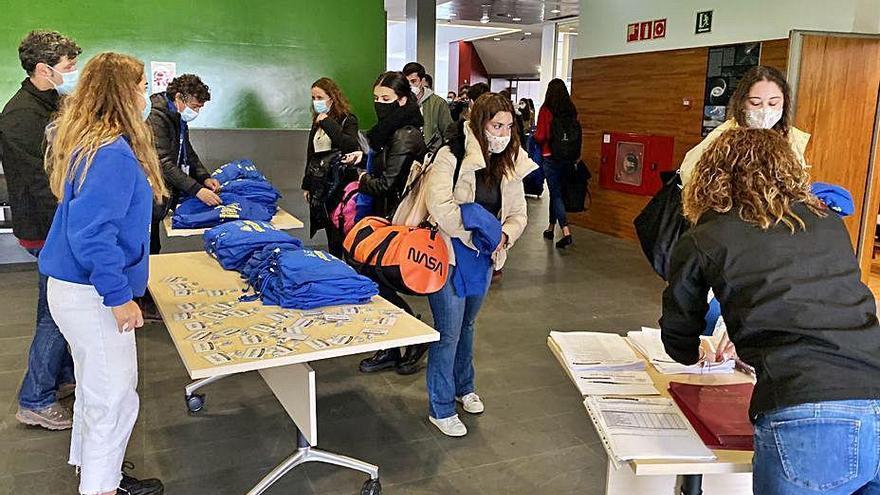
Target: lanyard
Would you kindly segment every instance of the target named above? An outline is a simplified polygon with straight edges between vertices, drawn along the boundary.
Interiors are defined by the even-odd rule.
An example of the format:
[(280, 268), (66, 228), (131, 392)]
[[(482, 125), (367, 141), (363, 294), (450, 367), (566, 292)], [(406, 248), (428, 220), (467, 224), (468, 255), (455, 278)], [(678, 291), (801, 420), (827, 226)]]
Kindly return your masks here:
[[(186, 136), (188, 129), (187, 123), (180, 119), (179, 121), (180, 125), (178, 154), (176, 164), (184, 173), (189, 174), (190, 168), (188, 163), (185, 144)], [(166, 95), (167, 105), (169, 110), (175, 113), (179, 113), (171, 98)]]

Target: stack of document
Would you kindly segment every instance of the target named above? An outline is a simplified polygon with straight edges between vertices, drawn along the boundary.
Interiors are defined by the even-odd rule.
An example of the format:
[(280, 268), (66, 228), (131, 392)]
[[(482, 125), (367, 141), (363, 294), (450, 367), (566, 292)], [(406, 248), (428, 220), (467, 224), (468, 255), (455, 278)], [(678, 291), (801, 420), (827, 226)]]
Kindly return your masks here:
[(590, 371), (595, 372), (618, 371), (635, 371), (644, 370), (644, 360), (638, 357), (622, 337), (616, 334), (595, 332), (561, 332), (551, 331), (550, 336), (560, 349), (564, 357), (566, 365), (571, 371)]
[(646, 371), (622, 371), (606, 372), (584, 371), (574, 371), (572, 374), (581, 395), (628, 396), (660, 395)]
[(611, 460), (617, 467), (622, 462), (644, 459), (657, 459), (711, 461), (717, 457), (706, 447), (691, 425), (671, 399), (658, 397), (654, 398), (586, 397), (584, 403)]
[[(735, 360), (728, 360), (717, 363), (711, 363), (688, 365), (684, 365), (676, 362), (666, 353), (661, 340), (661, 330), (643, 327), (640, 331), (634, 331), (628, 332), (627, 337), (634, 347), (649, 360), (654, 367), (662, 374), (705, 374), (734, 373)], [(715, 347), (714, 340), (709, 337), (701, 337), (714, 353)]]

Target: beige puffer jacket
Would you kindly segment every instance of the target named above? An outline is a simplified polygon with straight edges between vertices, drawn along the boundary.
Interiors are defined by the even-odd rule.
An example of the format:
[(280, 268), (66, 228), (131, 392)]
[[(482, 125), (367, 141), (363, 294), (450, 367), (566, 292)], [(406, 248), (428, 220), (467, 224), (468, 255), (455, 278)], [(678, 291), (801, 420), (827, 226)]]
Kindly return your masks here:
[[(465, 152), (461, 166), (458, 179), (453, 192), (453, 181), (456, 165), (456, 158), (448, 147), (443, 147), (438, 153), (426, 177), (426, 197), (429, 220), (437, 225), (447, 243), (451, 264), (455, 265), (455, 256), (451, 244), (451, 238), (457, 238), (473, 249), (470, 233), (464, 229), (459, 205), (474, 202), (476, 191), (476, 171), (485, 168), (486, 164), (479, 144), (470, 128), (469, 123), (465, 122), (464, 128), (465, 138)], [(493, 255), (494, 266), (496, 270), (502, 268), (507, 258), (507, 252), (522, 234), (527, 224), (527, 208), (523, 187), (522, 179), (538, 167), (528, 156), (527, 152), (521, 149), (517, 156), (513, 175), (502, 179), (501, 188), (502, 203), (500, 213), (502, 228), (508, 239), (507, 245)]]

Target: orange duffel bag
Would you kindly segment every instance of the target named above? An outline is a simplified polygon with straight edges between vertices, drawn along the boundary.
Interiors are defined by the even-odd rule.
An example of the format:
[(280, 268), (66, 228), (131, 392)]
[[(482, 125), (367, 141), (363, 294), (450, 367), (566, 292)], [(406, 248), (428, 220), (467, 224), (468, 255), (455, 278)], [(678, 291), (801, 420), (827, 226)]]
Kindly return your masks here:
[(446, 243), (435, 227), (410, 227), (393, 224), (384, 218), (372, 216), (361, 219), (347, 235), (344, 241), (346, 261), (360, 273), (399, 292), (414, 295), (427, 295), (437, 292), (445, 285), (449, 272), (449, 257)]

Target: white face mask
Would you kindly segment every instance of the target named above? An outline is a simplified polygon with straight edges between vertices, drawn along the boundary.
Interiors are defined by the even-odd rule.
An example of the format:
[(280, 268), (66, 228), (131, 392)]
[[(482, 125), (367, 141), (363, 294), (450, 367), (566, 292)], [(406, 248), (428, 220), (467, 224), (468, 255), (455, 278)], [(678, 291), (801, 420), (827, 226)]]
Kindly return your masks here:
[(420, 86), (415, 85), (411, 85), (411, 90), (414, 95), (419, 96), (421, 95), (422, 89)]
[(746, 122), (750, 128), (769, 129), (776, 125), (781, 119), (783, 115), (783, 109), (781, 108), (764, 107), (760, 109), (752, 109), (746, 111)]
[(490, 154), (499, 154), (505, 151), (509, 144), (511, 140), (511, 136), (495, 136), (488, 132), (484, 133), (486, 137)]

